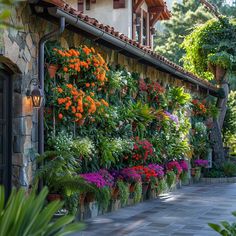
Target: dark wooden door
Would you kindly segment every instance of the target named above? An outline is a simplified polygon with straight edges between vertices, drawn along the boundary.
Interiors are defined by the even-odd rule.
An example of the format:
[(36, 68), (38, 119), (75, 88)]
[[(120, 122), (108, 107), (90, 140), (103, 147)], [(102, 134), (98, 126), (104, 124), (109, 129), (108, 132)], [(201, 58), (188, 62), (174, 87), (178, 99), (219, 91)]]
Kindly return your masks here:
[(1, 69), (0, 70), (0, 185), (4, 185), (5, 186), (6, 196), (8, 197), (11, 190), (11, 179), (12, 175), (11, 171), (12, 159), (12, 85), (11, 76), (5, 71)]

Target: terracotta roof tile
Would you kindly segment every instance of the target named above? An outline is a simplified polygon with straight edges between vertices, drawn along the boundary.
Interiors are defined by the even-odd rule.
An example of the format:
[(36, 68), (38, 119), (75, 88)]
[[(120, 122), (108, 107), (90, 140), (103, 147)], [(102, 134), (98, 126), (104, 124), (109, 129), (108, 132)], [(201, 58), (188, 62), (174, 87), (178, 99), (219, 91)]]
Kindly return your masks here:
[(117, 31), (115, 31), (114, 27), (108, 26), (110, 25), (105, 25), (101, 23), (96, 19), (88, 16), (79, 11), (78, 11), (62, 0), (43, 0), (43, 2), (47, 3), (51, 6), (55, 6), (73, 15), (78, 17), (81, 20), (98, 28), (103, 30), (108, 33), (132, 45), (137, 47), (150, 54), (159, 60), (168, 65), (176, 70), (185, 74), (196, 80), (201, 82), (210, 88), (216, 90), (218, 89), (214, 85), (209, 82), (198, 77), (192, 73), (186, 70), (180, 66), (170, 61), (166, 58), (165, 57), (142, 45), (136, 41), (132, 39), (129, 38), (123, 34)]

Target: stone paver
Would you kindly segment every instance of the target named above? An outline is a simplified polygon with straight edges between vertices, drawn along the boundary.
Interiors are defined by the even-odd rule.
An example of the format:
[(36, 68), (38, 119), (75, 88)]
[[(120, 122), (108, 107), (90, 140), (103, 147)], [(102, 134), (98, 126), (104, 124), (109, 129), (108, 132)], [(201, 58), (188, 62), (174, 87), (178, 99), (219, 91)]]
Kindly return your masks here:
[(122, 235), (133, 236), (151, 236), (155, 235), (162, 236), (172, 235), (179, 236), (215, 236), (219, 235), (208, 227), (207, 222), (219, 222), (223, 220), (233, 221), (236, 220), (231, 214), (231, 212), (236, 210), (236, 184), (222, 184), (212, 185), (200, 184), (198, 185), (186, 186), (172, 193), (162, 195), (159, 199), (144, 202), (134, 206), (121, 209), (115, 212), (110, 213), (86, 221), (87, 227), (85, 231), (72, 235), (75, 236), (118, 236)]

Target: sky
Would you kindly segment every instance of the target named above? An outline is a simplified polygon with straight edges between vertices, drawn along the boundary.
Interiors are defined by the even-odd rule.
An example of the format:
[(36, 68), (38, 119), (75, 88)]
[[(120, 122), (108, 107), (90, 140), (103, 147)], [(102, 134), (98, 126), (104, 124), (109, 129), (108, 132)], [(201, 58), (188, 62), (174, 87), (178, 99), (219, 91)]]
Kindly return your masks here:
[(233, 2), (233, 0), (227, 0), (225, 1), (229, 4), (232, 4)]

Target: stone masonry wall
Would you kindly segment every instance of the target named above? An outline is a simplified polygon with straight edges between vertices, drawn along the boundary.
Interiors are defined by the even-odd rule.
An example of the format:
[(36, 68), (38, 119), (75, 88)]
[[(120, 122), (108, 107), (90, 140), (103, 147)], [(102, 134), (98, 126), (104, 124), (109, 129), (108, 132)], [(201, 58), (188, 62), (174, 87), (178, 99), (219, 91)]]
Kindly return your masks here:
[[(38, 139), (37, 126), (38, 119), (36, 110), (32, 108), (31, 100), (25, 96), (28, 85), (33, 77), (37, 77), (38, 72), (37, 69), (38, 44), (41, 37), (46, 33), (53, 30), (56, 26), (49, 22), (34, 16), (27, 2), (22, 2), (19, 6), (13, 9), (13, 14), (11, 18), (11, 24), (21, 28), (15, 29), (3, 30), (0, 34), (0, 62), (6, 64), (14, 73), (13, 79), (14, 83), (13, 112), (13, 176), (12, 180), (14, 186), (22, 186), (29, 187), (32, 181), (35, 165), (34, 161), (37, 150)], [(121, 64), (131, 71), (139, 72), (143, 78), (150, 78), (159, 81), (163, 86), (167, 85), (184, 86), (186, 91), (197, 92), (195, 87), (176, 79), (172, 76), (166, 73), (159, 71), (154, 68), (140, 64), (137, 60), (126, 57), (119, 53), (94, 43), (94, 42), (80, 35), (70, 32), (66, 30), (61, 36), (53, 39), (59, 40), (63, 47), (77, 47), (83, 44), (95, 47), (104, 57), (109, 63), (116, 64)]]

